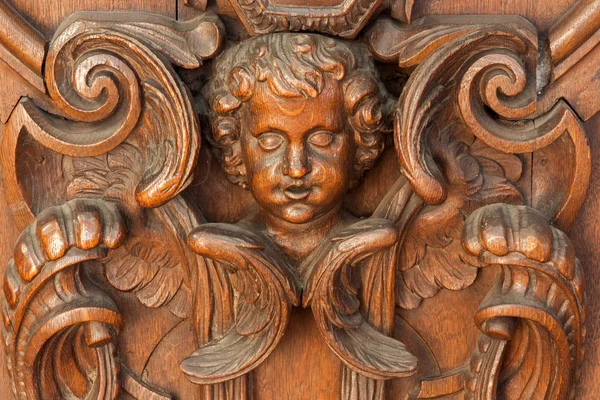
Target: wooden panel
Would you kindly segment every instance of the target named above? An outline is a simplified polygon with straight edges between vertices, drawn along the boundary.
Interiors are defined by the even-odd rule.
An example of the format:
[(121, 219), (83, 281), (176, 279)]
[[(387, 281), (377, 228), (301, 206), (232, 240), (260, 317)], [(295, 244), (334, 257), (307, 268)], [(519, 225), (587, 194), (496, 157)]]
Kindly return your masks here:
[(600, 398), (600, 344), (600, 114), (598, 114), (585, 124), (592, 150), (592, 178), (587, 199), (577, 220), (569, 233), (586, 274), (586, 288), (588, 309), (587, 338), (585, 349), (586, 355), (581, 371), (582, 375), (578, 386), (579, 390), (578, 399), (592, 400)]
[[(87, 20), (84, 29), (67, 29), (50, 43), (45, 69), (47, 95), (20, 102), (8, 120), (2, 142), (3, 187), (0, 191), (0, 263), (8, 264), (3, 295), (7, 346), (17, 381), (31, 399), (39, 389), (47, 399), (59, 398), (58, 391), (74, 390), (77, 398), (101, 380), (102, 390), (114, 390), (118, 372), (125, 390), (135, 398), (206, 398), (306, 399), (380, 400), (412, 397), (446, 399), (491, 398), (499, 380), (500, 399), (517, 398), (527, 388), (558, 393), (555, 397), (567, 398), (580, 354), (581, 275), (574, 263), (572, 244), (557, 227), (569, 226), (580, 206), (589, 171), (588, 147), (579, 117), (563, 99), (550, 111), (536, 111), (529, 102), (538, 95), (529, 78), (538, 71), (538, 32), (521, 17), (442, 16), (406, 27), (383, 18), (369, 26), (363, 41), (351, 45), (330, 35), (352, 37), (383, 1), (365, 1), (374, 8), (356, 7), (347, 19), (331, 15), (324, 19), (287, 14), (261, 19), (244, 1), (214, 0), (207, 7), (222, 16), (232, 43), (216, 61), (203, 62), (217, 55), (223, 32), (213, 15), (192, 24), (137, 14), (135, 22)], [(594, 266), (599, 258), (600, 114), (585, 124), (592, 148), (594, 177), (585, 208), (570, 233), (585, 271), (589, 299), (588, 352), (577, 398), (598, 399), (600, 274)], [(149, 11), (184, 21), (202, 13), (205, 0), (68, 1), (14, 0), (14, 4), (49, 37), (64, 17), (77, 10)], [(540, 1), (417, 0), (414, 18), (427, 14), (518, 14), (530, 19), (543, 34), (574, 0), (541, 5)], [(34, 102), (53, 101), (69, 116), (61, 120), (34, 106)], [(393, 62), (392, 78), (382, 78), (373, 60)], [(109, 104), (90, 111), (75, 91)], [(0, 369), (0, 393), (10, 393), (5, 366)], [(120, 86), (80, 87), (106, 81), (112, 71)], [(331, 36), (278, 32), (286, 30), (316, 30)], [(395, 80), (397, 101), (387, 101), (390, 80)], [(276, 0), (280, 4), (302, 7), (301, 0)], [(248, 39), (243, 30), (272, 33)], [(14, 91), (4, 101), (12, 103), (23, 91)], [(57, 319), (57, 329), (37, 322)], [(16, 235), (37, 218), (37, 227)], [(563, 80), (577, 79), (565, 69)], [(380, 156), (379, 164), (361, 176)]]
[(175, 18), (176, 14), (176, 0), (62, 0), (58, 1), (38, 0), (11, 0), (14, 6), (34, 24), (38, 28), (50, 37), (56, 28), (64, 19), (75, 11), (96, 10), (144, 11), (149, 12), (156, 13)]
[[(68, 16), (75, 11), (88, 10), (107, 10), (144, 11), (161, 14), (174, 18), (176, 14), (176, 0), (61, 0), (57, 1), (41, 0), (9, 0), (24, 17), (47, 36), (51, 37), (58, 25)], [(4, 196), (5, 191), (0, 189), (0, 264), (5, 265), (12, 256), (14, 243), (19, 233), (16, 229), (8, 210)], [(0, 369), (0, 394), (12, 393), (10, 386), (8, 373), (4, 361)], [(13, 94), (3, 92), (16, 90), (10, 85), (0, 87), (0, 95), (4, 98)], [(17, 88), (27, 94), (26, 86), (22, 85)], [(3, 279), (4, 268), (2, 268), (0, 274)], [(0, 358), (5, 359), (2, 353)], [(3, 348), (0, 353), (4, 352)]]
[(416, 0), (414, 12), (415, 18), (421, 15), (438, 14), (461, 14), (465, 15), (470, 14), (514, 14), (523, 16), (533, 23), (536, 27), (542, 31), (548, 30), (553, 22), (577, 0), (561, 0), (551, 1), (529, 0), (466, 0), (462, 1), (450, 0)]

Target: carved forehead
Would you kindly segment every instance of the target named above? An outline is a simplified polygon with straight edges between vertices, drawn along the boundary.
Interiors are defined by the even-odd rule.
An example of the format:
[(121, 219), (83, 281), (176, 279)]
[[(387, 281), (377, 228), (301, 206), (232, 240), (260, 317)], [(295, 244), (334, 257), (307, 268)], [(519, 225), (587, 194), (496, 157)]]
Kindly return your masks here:
[(241, 106), (242, 110), (240, 124), (243, 131), (247, 129), (254, 135), (269, 130), (299, 134), (309, 132), (315, 129), (322, 129), (334, 131), (340, 131), (344, 126), (344, 111), (341, 86), (339, 81), (327, 78), (323, 91), (314, 98), (310, 97), (297, 97), (286, 99), (277, 96), (268, 89), (266, 84), (258, 84), (254, 96)]

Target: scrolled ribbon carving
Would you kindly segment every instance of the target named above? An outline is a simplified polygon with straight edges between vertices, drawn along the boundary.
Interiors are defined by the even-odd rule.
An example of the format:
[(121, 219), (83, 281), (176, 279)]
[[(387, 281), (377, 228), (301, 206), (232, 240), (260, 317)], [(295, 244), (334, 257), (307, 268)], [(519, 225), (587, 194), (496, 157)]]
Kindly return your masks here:
[[(8, 266), (5, 288), (3, 337), (7, 351), (9, 368), (13, 381), (14, 394), (20, 399), (63, 397), (72, 391), (69, 374), (80, 376), (88, 382), (81, 398), (116, 398), (120, 387), (119, 376), (120, 364), (115, 358), (113, 341), (122, 326), (122, 318), (113, 301), (103, 292), (96, 287), (82, 274), (80, 263), (104, 257), (107, 249), (102, 246), (89, 251), (72, 249), (60, 260), (49, 262), (43, 266), (43, 272), (30, 282), (25, 281), (19, 276), (12, 259)], [(65, 359), (70, 354), (79, 367), (73, 370)], [(19, 299), (5, 295), (11, 291), (19, 295)]]
[(81, 398), (116, 398), (120, 387), (119, 375), (120, 363), (115, 359), (113, 342), (122, 325), (122, 319), (116, 305), (109, 296), (92, 283), (83, 272), (81, 263), (104, 258), (109, 250), (121, 246), (126, 235), (125, 225), (115, 206), (102, 201), (78, 200), (45, 210), (22, 234), (15, 248), (14, 256), (7, 265), (3, 288), (3, 337), (15, 395), (21, 399), (60, 398), (72, 396), (74, 378), (86, 381), (85, 393), (76, 393)]

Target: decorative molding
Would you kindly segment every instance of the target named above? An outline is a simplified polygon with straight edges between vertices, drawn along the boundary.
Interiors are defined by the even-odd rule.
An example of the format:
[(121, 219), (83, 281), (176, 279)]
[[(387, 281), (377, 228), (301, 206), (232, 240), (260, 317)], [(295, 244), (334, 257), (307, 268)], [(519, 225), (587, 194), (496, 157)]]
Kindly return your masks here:
[(382, 5), (385, 0), (345, 0), (329, 1), (328, 4), (335, 3), (325, 7), (316, 2), (299, 6), (294, 2), (288, 3), (284, 0), (230, 0), (232, 6), (249, 33), (253, 35), (259, 35), (273, 32), (292, 31), (313, 31), (350, 38), (355, 37)]

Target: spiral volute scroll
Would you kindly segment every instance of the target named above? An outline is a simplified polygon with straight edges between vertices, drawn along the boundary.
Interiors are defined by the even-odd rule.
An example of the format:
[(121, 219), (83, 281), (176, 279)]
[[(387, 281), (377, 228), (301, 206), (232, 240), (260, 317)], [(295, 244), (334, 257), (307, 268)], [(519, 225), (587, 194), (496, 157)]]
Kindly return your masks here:
[[(514, 376), (498, 376), (498, 384), (502, 386), (511, 386), (511, 380), (527, 382), (523, 390), (522, 399), (546, 398), (561, 399), (569, 397), (571, 388), (583, 356), (582, 344), (585, 337), (585, 327), (586, 313), (584, 307), (582, 271), (577, 261), (573, 270), (568, 272), (558, 271), (552, 266), (525, 260), (512, 256), (512, 260), (496, 260), (502, 267), (502, 277), (488, 295), (475, 315), (475, 321), (482, 332), (494, 342), (512, 341), (515, 337), (523, 350), (513, 350), (512, 354), (503, 356), (507, 359), (504, 368), (508, 371), (513, 371)], [(525, 357), (535, 357), (539, 362), (534, 363), (532, 371), (520, 370)], [(552, 380), (542, 379), (542, 369), (551, 369)], [(475, 398), (482, 399), (489, 398), (480, 393)], [(474, 374), (473, 381), (481, 380)], [(474, 397), (478, 390), (472, 390)]]
[[(3, 338), (15, 396), (20, 399), (36, 399), (68, 396), (73, 393), (70, 375), (79, 376), (87, 382), (84, 393), (79, 394), (82, 399), (115, 399), (120, 389), (119, 376), (120, 365), (115, 357), (114, 340), (122, 325), (122, 318), (114, 302), (103, 292), (90, 282), (82, 272), (80, 263), (106, 256), (106, 248), (100, 247), (89, 251), (73, 249), (59, 260), (47, 263), (41, 273), (29, 283), (20, 276), (12, 259), (7, 266), (5, 287), (2, 302), (4, 322), (3, 327)], [(69, 355), (78, 367), (75, 371), (68, 365), (65, 354)]]
[[(77, 201), (86, 210), (94, 209), (105, 217), (107, 209), (118, 209), (113, 203), (103, 206), (89, 194), (53, 208), (64, 235), (66, 253), (46, 259), (33, 257), (36, 261), (30, 270), (22, 270), (30, 260), (19, 260), (19, 249), (27, 248), (26, 254), (36, 253), (36, 210), (22, 190), (17, 162), (19, 148), (26, 134), (60, 158), (92, 163), (98, 155), (113, 160), (129, 148), (141, 157), (141, 170), (130, 173), (132, 190), (118, 199), (119, 205), (134, 203), (138, 207), (158, 207), (175, 198), (190, 182), (200, 143), (200, 130), (190, 93), (172, 66), (196, 68), (219, 52), (223, 38), (223, 26), (216, 16), (207, 14), (186, 22), (178, 22), (162, 16), (146, 14), (92, 12), (73, 14), (59, 27), (47, 50), (44, 67), (44, 78), (55, 115), (37, 106), (32, 99), (22, 99), (6, 124), (2, 141), (4, 185), (16, 228), (24, 231), (17, 243), (15, 256), (6, 269), (2, 302), (3, 337), (16, 397), (25, 399), (54, 398), (116, 399), (127, 371), (122, 374), (114, 343), (122, 324), (122, 318), (113, 300), (87, 277), (86, 266), (97, 267), (108, 251), (122, 244), (108, 240), (91, 249), (73, 242), (72, 214)], [(127, 169), (134, 160), (129, 159), (122, 163)], [(111, 231), (105, 225), (109, 237), (121, 228)], [(37, 216), (48, 214), (47, 209)]]
[(518, 154), (535, 152), (548, 146), (567, 133), (574, 148), (573, 173), (568, 192), (551, 213), (558, 227), (567, 227), (583, 202), (590, 177), (590, 151), (580, 120), (564, 101), (560, 101), (551, 109), (540, 116), (537, 110), (538, 94), (538, 39), (533, 26), (521, 19), (513, 19), (500, 23), (466, 25), (449, 17), (441, 21), (425, 19), (409, 27), (384, 20), (374, 25), (366, 39), (376, 56), (385, 62), (396, 61), (401, 68), (415, 67), (404, 88), (398, 103), (395, 122), (395, 146), (404, 174), (420, 197), (428, 204), (441, 204), (447, 199), (448, 188), (442, 172), (434, 159), (428, 141), (439, 120), (457, 119), (466, 132), (481, 140), (488, 146), (504, 152)]
[(19, 187), (19, 179), (16, 167), (18, 137), (25, 131), (43, 146), (59, 154), (72, 157), (91, 157), (108, 153), (126, 141), (137, 147), (152, 148), (154, 153), (146, 155), (142, 175), (135, 192), (135, 200), (141, 207), (157, 207), (171, 200), (189, 184), (200, 144), (200, 129), (189, 92), (172, 66), (196, 68), (219, 52), (223, 39), (223, 26), (215, 15), (206, 14), (187, 22), (179, 22), (157, 15), (146, 15), (138, 22), (130, 13), (75, 13), (59, 27), (49, 46), (44, 67), (46, 86), (54, 107), (61, 115), (51, 114), (41, 109), (31, 100), (22, 100), (16, 108), (5, 129), (2, 145), (6, 157), (4, 175), (7, 186), (12, 188), (7, 195), (9, 203), (20, 203), (14, 208), (22, 211), (15, 218), (20, 228), (24, 228), (34, 217)]
[[(57, 152), (72, 156), (93, 156), (107, 152), (123, 141), (131, 132), (137, 123), (141, 113), (141, 87), (137, 76), (133, 68), (145, 58), (147, 62), (155, 58), (142, 44), (116, 32), (110, 33), (103, 30), (86, 30), (86, 23), (78, 21), (58, 32), (50, 47), (46, 61), (46, 79), (48, 91), (58, 108), (72, 120), (59, 124), (58, 120), (50, 119), (41, 125), (41, 131), (33, 131), (34, 136), (47, 147)], [(128, 51), (129, 44), (141, 50), (137, 53)]]
[[(425, 144), (425, 136), (435, 118), (455, 106), (455, 97), (461, 102), (462, 79), (469, 79), (472, 72), (468, 67), (479, 54), (484, 54), (496, 59), (495, 47), (500, 55), (518, 63), (519, 69), (514, 86), (508, 86), (511, 94), (516, 94), (518, 99), (511, 101), (519, 111), (514, 115), (521, 116), (525, 113), (521, 108), (527, 110), (535, 97), (535, 85), (526, 85), (525, 72), (522, 67), (521, 58), (533, 44), (529, 42), (516, 31), (503, 31), (494, 27), (474, 26), (457, 37), (453, 31), (448, 32), (452, 39), (446, 43), (440, 43), (439, 48), (423, 61), (416, 69), (408, 81), (399, 101), (397, 118), (395, 128), (397, 152), (406, 175), (418, 194), (429, 204), (440, 204), (446, 199), (447, 193), (446, 185), (439, 170)], [(483, 92), (486, 100), (507, 114), (508, 108), (516, 108), (512, 105), (504, 106), (497, 98), (491, 87)], [(503, 77), (492, 70), (493, 65), (487, 64), (485, 70), (489, 77), (488, 83), (495, 85), (505, 83)], [(480, 101), (472, 91), (464, 101), (473, 102)]]
[(566, 198), (555, 212), (553, 219), (557, 226), (564, 228), (569, 227), (582, 204), (589, 185), (591, 171), (590, 150), (582, 124), (572, 109), (563, 101), (558, 102), (549, 112), (532, 119), (522, 119), (534, 115), (536, 111), (536, 98), (530, 95), (535, 88), (524, 64), (514, 53), (499, 50), (495, 52), (481, 52), (475, 56), (459, 81), (457, 95), (459, 112), (462, 120), (472, 133), (492, 148), (516, 154), (530, 153), (544, 148), (555, 142), (564, 134), (568, 134), (574, 149), (573, 176)]

